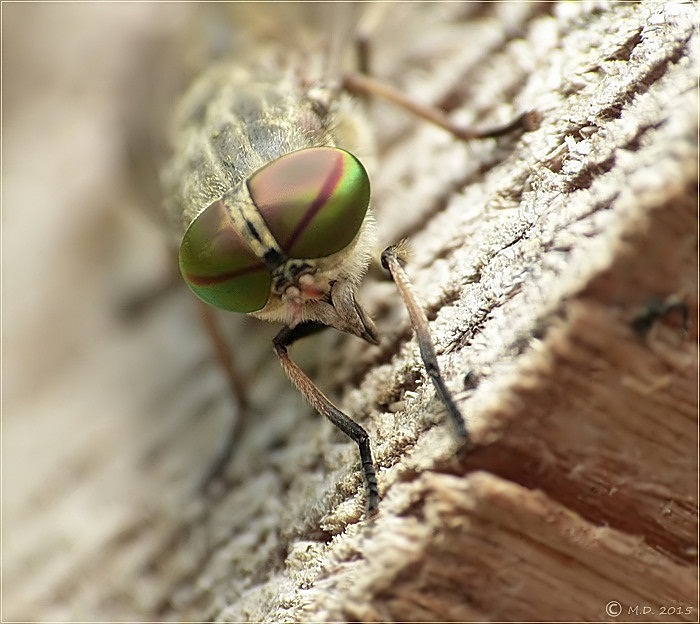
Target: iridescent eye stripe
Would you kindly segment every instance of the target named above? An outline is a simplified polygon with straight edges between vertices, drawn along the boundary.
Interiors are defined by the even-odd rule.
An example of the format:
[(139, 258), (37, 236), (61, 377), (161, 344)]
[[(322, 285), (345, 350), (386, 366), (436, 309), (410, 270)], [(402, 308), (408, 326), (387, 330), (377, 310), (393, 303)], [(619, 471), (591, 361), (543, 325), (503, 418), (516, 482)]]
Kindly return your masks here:
[(289, 253), (295, 243), (316, 215), (327, 202), (338, 185), (343, 176), (344, 170), (344, 155), (339, 152), (336, 156), (336, 162), (333, 169), (325, 180), (323, 185), (315, 199), (283, 246), (284, 250)]
[(214, 276), (198, 275), (186, 274), (187, 280), (193, 284), (199, 286), (209, 286), (219, 284), (229, 280), (237, 278), (245, 275), (250, 274), (265, 268), (263, 264), (249, 267)]

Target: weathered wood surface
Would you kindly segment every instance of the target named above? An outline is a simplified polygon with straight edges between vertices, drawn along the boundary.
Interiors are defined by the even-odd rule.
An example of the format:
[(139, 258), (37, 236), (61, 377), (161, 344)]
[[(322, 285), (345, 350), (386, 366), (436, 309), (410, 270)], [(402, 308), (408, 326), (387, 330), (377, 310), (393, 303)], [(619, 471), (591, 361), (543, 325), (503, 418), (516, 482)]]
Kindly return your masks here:
[[(529, 107), (543, 112), (541, 128), (516, 139), (466, 146), (381, 104), (372, 111), (381, 144), (373, 182), (382, 244), (408, 234), (414, 250), (408, 269), (428, 306), (441, 364), (479, 446), (469, 457), (458, 457), (390, 282), (369, 284), (362, 294), (385, 336), (377, 349), (330, 333), (295, 348), (308, 369), (372, 434), (382, 499), (379, 517), (365, 522), (355, 448), (290, 392), (268, 345), (274, 330), (248, 321), (230, 330), (255, 384), (251, 394), (259, 413), (218, 492), (205, 502), (192, 492), (232, 412), (225, 385), (211, 358), (188, 293), (176, 290), (162, 297), (135, 323), (125, 323), (114, 311), (131, 293), (158, 283), (168, 269), (160, 238), (131, 213), (137, 200), (120, 162), (131, 90), (160, 42), (185, 26), (191, 6), (108, 5), (3, 5), (3, 620), (16, 620), (664, 620), (697, 620), (698, 423), (697, 12), (690, 4), (640, 3), (437, 5), (392, 15), (380, 29), (376, 72), (419, 98), (444, 104), (462, 122), (500, 122)], [(684, 299), (691, 314), (687, 334), (673, 313), (640, 336), (630, 325), (650, 299)], [(475, 388), (463, 384), (468, 371), (475, 374)]]

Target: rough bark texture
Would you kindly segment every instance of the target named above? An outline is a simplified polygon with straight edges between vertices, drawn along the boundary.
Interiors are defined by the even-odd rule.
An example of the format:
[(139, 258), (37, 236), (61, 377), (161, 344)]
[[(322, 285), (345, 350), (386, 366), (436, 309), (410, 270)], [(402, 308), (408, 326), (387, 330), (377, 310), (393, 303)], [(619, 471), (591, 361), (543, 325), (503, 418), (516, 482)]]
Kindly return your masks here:
[[(192, 8), (139, 5), (3, 5), (4, 172), (3, 620), (363, 620), (697, 620), (698, 440), (697, 12), (689, 4), (606, 3), (397, 6), (378, 32), (375, 72), (422, 100), (436, 102), (465, 123), (490, 124), (532, 107), (543, 113), (540, 128), (518, 137), (465, 145), (382, 104), (372, 106), (381, 148), (373, 178), (381, 244), (409, 235), (414, 250), (407, 268), (427, 306), (444, 375), (469, 421), (477, 447), (470, 455), (458, 454), (391, 283), (368, 284), (361, 294), (385, 335), (379, 348), (331, 333), (295, 347), (294, 355), (371, 433), (382, 498), (379, 517), (367, 522), (355, 447), (303, 405), (278, 370), (268, 342), (274, 330), (246, 320), (230, 332), (249, 376), (256, 418), (218, 490), (204, 500), (193, 492), (233, 409), (186, 292), (168, 292), (134, 323), (121, 321), (113, 310), (131, 292), (156, 283), (167, 269), (157, 236), (127, 211), (129, 182), (119, 175), (124, 123), (133, 77), (148, 61), (147, 52), (184, 25)], [(678, 310), (662, 316), (641, 333), (632, 327), (654, 300), (686, 302), (691, 323), (684, 332)]]

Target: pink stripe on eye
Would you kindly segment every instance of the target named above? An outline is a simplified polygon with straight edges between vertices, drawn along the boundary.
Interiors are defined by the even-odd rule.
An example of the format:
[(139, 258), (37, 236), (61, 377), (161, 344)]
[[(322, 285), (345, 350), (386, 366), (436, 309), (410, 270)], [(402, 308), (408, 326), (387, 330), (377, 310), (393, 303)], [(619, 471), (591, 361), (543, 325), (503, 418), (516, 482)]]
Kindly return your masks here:
[(316, 197), (284, 245), (284, 249), (288, 254), (291, 249), (319, 211), (328, 201), (342, 178), (344, 169), (343, 155), (340, 153), (334, 155), (336, 159), (334, 166), (324, 183)]
[(209, 286), (219, 284), (260, 270), (260, 269), (265, 267), (261, 263), (260, 265), (252, 266), (214, 276), (187, 274), (186, 279), (192, 284), (198, 286)]

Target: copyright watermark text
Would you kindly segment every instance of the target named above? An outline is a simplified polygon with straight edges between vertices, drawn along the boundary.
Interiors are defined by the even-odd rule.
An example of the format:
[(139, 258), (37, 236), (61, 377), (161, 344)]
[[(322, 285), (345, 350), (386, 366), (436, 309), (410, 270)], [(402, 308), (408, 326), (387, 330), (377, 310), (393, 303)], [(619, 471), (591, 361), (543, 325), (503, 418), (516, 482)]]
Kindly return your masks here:
[(690, 615), (695, 611), (695, 607), (684, 605), (674, 605), (624, 604), (616, 600), (611, 600), (605, 606), (605, 612), (608, 616), (613, 618), (633, 616), (659, 616)]

